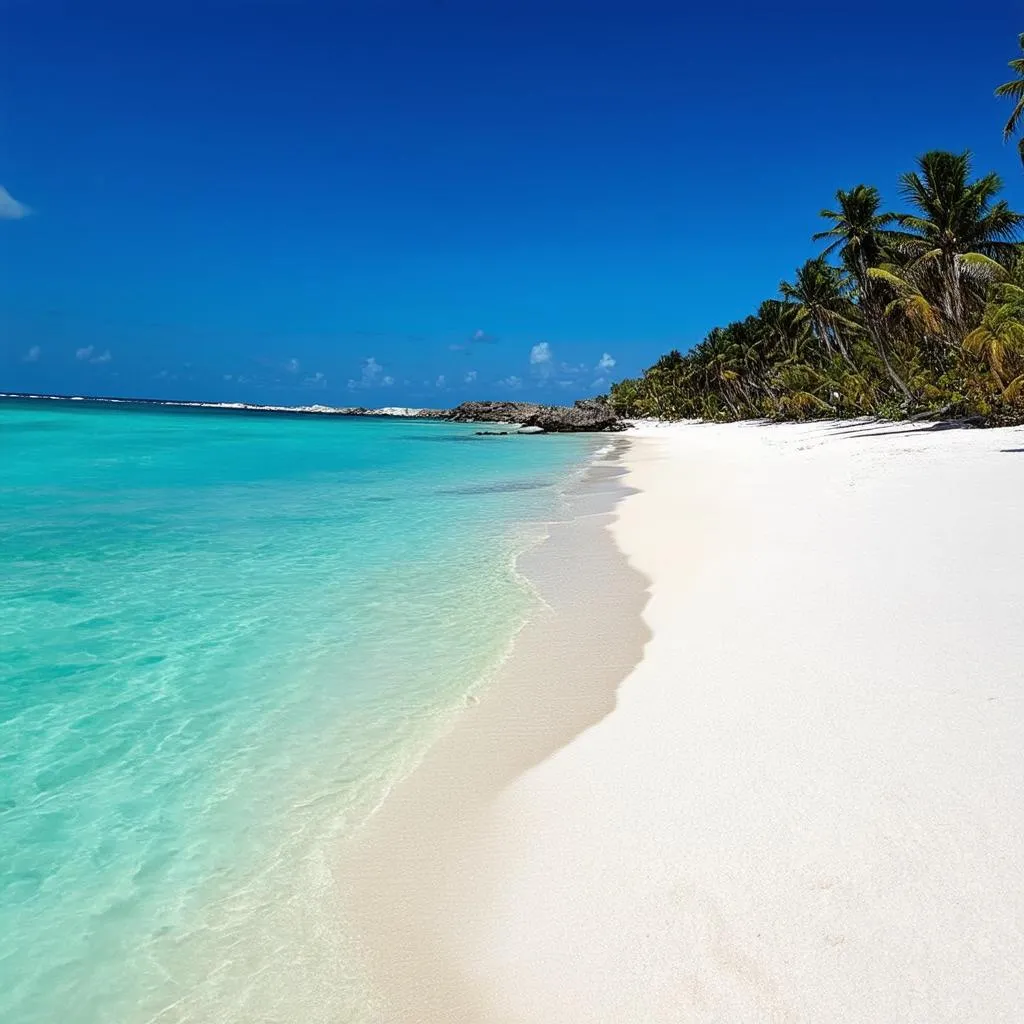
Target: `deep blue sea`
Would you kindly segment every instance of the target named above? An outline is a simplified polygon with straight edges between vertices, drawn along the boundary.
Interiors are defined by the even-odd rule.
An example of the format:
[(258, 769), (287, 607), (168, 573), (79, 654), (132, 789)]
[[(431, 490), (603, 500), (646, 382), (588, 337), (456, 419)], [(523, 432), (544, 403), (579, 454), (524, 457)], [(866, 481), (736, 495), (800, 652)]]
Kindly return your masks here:
[(470, 426), (411, 420), (339, 418), (46, 400), (0, 400), (0, 1020), (14, 1024), (128, 1024), (145, 1021), (360, 1021), (370, 1006), (344, 920), (332, 853), (422, 751), (444, 719), (499, 663), (534, 599), (513, 563), (558, 512), (561, 492), (595, 446), (582, 437), (478, 437)]

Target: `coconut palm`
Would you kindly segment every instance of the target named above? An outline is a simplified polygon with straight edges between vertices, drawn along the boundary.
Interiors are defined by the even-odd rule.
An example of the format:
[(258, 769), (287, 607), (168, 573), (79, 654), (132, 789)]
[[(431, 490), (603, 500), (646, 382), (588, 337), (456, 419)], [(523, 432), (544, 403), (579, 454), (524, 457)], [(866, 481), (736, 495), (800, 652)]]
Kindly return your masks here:
[(800, 314), (809, 320), (818, 339), (828, 353), (838, 352), (852, 369), (856, 369), (847, 351), (843, 337), (843, 331), (855, 326), (850, 319), (851, 305), (845, 291), (843, 277), (839, 270), (827, 263), (823, 256), (806, 261), (797, 271), (793, 282), (782, 281), (779, 286), (780, 294), (786, 299), (797, 304)]
[(942, 319), (924, 293), (921, 279), (924, 274), (912, 267), (908, 269), (892, 264), (883, 264), (882, 266), (869, 268), (868, 275), (872, 282), (887, 286), (892, 296), (884, 307), (885, 317), (899, 318), (913, 331), (923, 338), (940, 334), (942, 327)]
[(1004, 388), (1005, 367), (1008, 357), (1024, 355), (1024, 292), (1017, 286), (1008, 286), (1004, 289), (994, 288), (991, 302), (987, 302), (980, 324), (964, 338), (963, 349), (987, 364), (1000, 389)]
[(805, 356), (808, 344), (812, 337), (806, 317), (802, 315), (801, 310), (795, 303), (769, 299), (761, 303), (757, 312), (765, 358), (775, 362), (800, 360)]
[(935, 275), (938, 304), (953, 342), (960, 342), (967, 332), (968, 305), (971, 298), (980, 299), (987, 284), (1003, 274), (1002, 264), (1011, 259), (1016, 248), (1013, 244), (1024, 221), (1024, 216), (1011, 210), (1005, 200), (995, 200), (1004, 183), (994, 172), (972, 181), (970, 154), (932, 151), (918, 159), (918, 170), (900, 176), (900, 194), (915, 208), (915, 212), (896, 214), (896, 221), (903, 230), (890, 235), (896, 247), (915, 269), (928, 269)]
[(827, 256), (838, 250), (843, 263), (856, 280), (859, 288), (864, 286), (867, 268), (880, 262), (886, 239), (887, 228), (896, 219), (892, 213), (881, 213), (881, 195), (876, 187), (859, 184), (849, 191), (839, 190), (836, 194), (837, 210), (823, 209), (819, 215), (832, 224), (831, 228), (813, 234), (813, 239), (830, 241), (821, 255)]
[(820, 216), (831, 223), (830, 229), (814, 233), (813, 240), (828, 240), (823, 257), (837, 251), (844, 265), (855, 281), (859, 295), (859, 306), (867, 332), (882, 361), (887, 374), (908, 401), (913, 400), (910, 390), (893, 365), (887, 350), (881, 302), (877, 289), (869, 276), (869, 269), (881, 263), (888, 238), (888, 228), (895, 219), (894, 214), (881, 212), (881, 195), (876, 187), (859, 184), (849, 191), (839, 190), (836, 194), (837, 210), (821, 210)]
[[(1008, 141), (1018, 130), (1024, 111), (1024, 32), (1018, 38), (1018, 44), (1021, 51), (1021, 55), (1009, 61), (1008, 65), (1015, 75), (1013, 79), (999, 86), (994, 92), (997, 97), (1009, 97), (1014, 103), (1012, 111), (1004, 127), (1004, 141)], [(1018, 152), (1024, 164), (1024, 136), (1018, 142)]]

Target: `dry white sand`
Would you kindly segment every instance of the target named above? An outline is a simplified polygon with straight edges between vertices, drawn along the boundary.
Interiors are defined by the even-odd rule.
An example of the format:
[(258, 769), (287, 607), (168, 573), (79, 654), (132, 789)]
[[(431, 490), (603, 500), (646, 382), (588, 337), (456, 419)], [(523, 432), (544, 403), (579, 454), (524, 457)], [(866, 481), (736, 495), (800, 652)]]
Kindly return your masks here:
[(611, 715), (511, 786), (492, 808), (491, 840), (480, 849), (497, 875), (491, 905), (477, 920), (474, 974), (498, 1020), (542, 1022), (819, 1021), (1019, 1022), (1024, 1009), (1024, 450), (1024, 431), (903, 433), (899, 429), (741, 426), (675, 428), (637, 442), (626, 459), (639, 494), (625, 500), (613, 533), (632, 561), (654, 584), (645, 616), (654, 635)]
[[(473, 1004), (447, 992), (418, 1019), (478, 1024), (679, 1024), (683, 1022), (1017, 1022), (1024, 1019), (1024, 430), (946, 432), (849, 424), (802, 426), (682, 426), (639, 430), (624, 457), (635, 493), (622, 502), (610, 530), (631, 561), (652, 583), (644, 617), (652, 634), (641, 660), (620, 686), (615, 710), (508, 784), (463, 823), (457, 846), (441, 850), (449, 865), (431, 878), (427, 932), (445, 950)], [(413, 978), (420, 968), (408, 960), (399, 973)]]

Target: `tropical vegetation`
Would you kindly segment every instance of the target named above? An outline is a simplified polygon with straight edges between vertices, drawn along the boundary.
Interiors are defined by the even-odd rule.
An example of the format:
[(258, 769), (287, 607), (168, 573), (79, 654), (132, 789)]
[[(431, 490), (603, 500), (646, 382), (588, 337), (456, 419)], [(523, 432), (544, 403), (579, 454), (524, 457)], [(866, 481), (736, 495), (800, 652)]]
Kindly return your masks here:
[[(779, 420), (863, 416), (960, 418), (987, 425), (1024, 423), (1024, 218), (999, 197), (1004, 185), (997, 173), (976, 175), (969, 152), (926, 152), (898, 182), (899, 209), (887, 211), (878, 188), (863, 183), (836, 193), (834, 207), (821, 211), (822, 230), (812, 236), (822, 247), (747, 318), (714, 329), (689, 352), (671, 351), (638, 377), (613, 384), (608, 398), (620, 415), (729, 420), (766, 417)], [(1009, 62), (1017, 77), (996, 90), (1015, 104), (1004, 131), (1008, 139), (1024, 124), (1024, 34), (1020, 35), (1021, 57)]]

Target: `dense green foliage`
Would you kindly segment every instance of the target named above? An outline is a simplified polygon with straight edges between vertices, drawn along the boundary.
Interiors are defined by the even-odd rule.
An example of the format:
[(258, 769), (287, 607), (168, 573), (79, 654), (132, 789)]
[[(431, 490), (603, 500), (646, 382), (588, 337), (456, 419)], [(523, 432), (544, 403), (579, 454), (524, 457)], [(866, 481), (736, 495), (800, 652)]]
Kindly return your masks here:
[[(999, 198), (1003, 182), (994, 172), (975, 178), (969, 154), (932, 151), (919, 158), (916, 169), (899, 178), (900, 212), (884, 212), (878, 189), (862, 184), (836, 193), (835, 208), (821, 211), (824, 227), (813, 239), (826, 243), (821, 254), (809, 260), (748, 318), (714, 329), (685, 356), (673, 350), (637, 378), (613, 384), (609, 400), (621, 415), (726, 420), (749, 418), (799, 419), (872, 415), (901, 418), (918, 413), (975, 418), (989, 424), (1024, 423), (1024, 247), (1019, 242), (1024, 219)], [(1019, 77), (996, 91), (1017, 103), (1005, 131), (1012, 135), (1024, 113), (1024, 57), (1009, 63)]]

